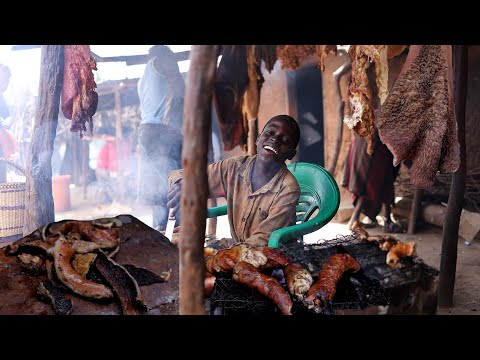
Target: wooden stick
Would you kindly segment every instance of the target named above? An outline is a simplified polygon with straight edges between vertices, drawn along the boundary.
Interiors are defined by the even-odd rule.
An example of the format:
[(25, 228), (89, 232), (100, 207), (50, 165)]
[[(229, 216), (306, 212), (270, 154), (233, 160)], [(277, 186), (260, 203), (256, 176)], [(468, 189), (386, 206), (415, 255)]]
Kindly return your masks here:
[(418, 219), (421, 213), (422, 213), (421, 208), (421, 203), (423, 195), (423, 189), (415, 189), (414, 197), (409, 219), (408, 230), (408, 234), (415, 234), (416, 232), (417, 225)]
[(183, 315), (205, 314), (204, 299), (204, 287), (205, 265), (203, 251), (207, 211), (208, 183), (207, 173), (208, 143), (211, 124), (211, 104), (217, 57), (217, 45), (193, 45), (191, 49), (190, 66), (188, 74), (184, 110), (182, 162), (184, 173), (180, 208), (181, 216), (180, 236), (182, 240), (179, 245), (180, 254), (179, 269), (179, 313)]
[(37, 105), (35, 119), (26, 167), (27, 174), (26, 178), (25, 221), (23, 234), (27, 235), (42, 226), (55, 221), (53, 196), (52, 191), (52, 170), (51, 163), (54, 141), (56, 134), (60, 101), (60, 96), (63, 84), (64, 50), (64, 45), (41, 45), (41, 70)]
[(438, 305), (441, 307), (451, 307), (453, 304), (453, 296), (455, 281), (457, 254), (459, 223), (464, 199), (464, 195), (466, 175), (466, 154), (465, 131), (465, 115), (467, 84), (468, 66), (468, 48), (464, 45), (454, 45), (454, 94), (455, 112), (458, 128), (458, 139), (460, 147), (460, 164), (459, 169), (453, 174), (450, 193), (442, 236), (442, 246), (438, 292)]

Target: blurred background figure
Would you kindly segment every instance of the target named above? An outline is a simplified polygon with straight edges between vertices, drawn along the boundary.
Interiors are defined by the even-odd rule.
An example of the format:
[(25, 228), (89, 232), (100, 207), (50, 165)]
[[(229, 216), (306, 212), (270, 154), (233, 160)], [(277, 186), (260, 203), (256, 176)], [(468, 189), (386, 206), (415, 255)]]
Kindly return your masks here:
[[(4, 158), (10, 160), (15, 160), (18, 153), (18, 146), (14, 134), (9, 130), (11, 118), (9, 108), (5, 99), (4, 94), (8, 87), (11, 75), (9, 67), (3, 64), (0, 64), (0, 158)], [(6, 182), (6, 165), (4, 162), (0, 162), (0, 182)]]
[(138, 139), (140, 160), (138, 186), (138, 199), (139, 203), (152, 206), (153, 221), (152, 226), (158, 230), (163, 230), (166, 226), (168, 215), (168, 210), (166, 206), (168, 189), (168, 176), (171, 171), (181, 168), (183, 110), (185, 91), (185, 82), (179, 70), (177, 61), (171, 49), (164, 45), (156, 45), (149, 49), (149, 59), (146, 65), (144, 73), (138, 83), (138, 93), (140, 101), (141, 120), (138, 132)]
[[(102, 130), (102, 137), (105, 141), (98, 155), (97, 159), (96, 174), (98, 186), (98, 196), (97, 200), (103, 205), (112, 203), (116, 199), (118, 195), (133, 194), (135, 187), (129, 189), (131, 186), (130, 178), (134, 176), (135, 168), (136, 170), (134, 147), (129, 140), (131, 129), (126, 127), (122, 129), (123, 138), (120, 141), (115, 138), (113, 129)], [(120, 194), (121, 186), (119, 180), (121, 176), (124, 180), (124, 194)]]

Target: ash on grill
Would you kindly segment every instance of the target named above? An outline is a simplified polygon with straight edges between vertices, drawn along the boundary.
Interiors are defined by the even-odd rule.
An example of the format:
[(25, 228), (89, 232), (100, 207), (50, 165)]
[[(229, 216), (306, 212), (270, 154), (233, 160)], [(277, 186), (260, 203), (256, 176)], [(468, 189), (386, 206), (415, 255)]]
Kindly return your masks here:
[[(318, 276), (324, 264), (330, 256), (339, 253), (347, 253), (354, 257), (361, 265), (361, 270), (356, 273), (345, 273), (337, 285), (336, 295), (331, 304), (322, 311), (321, 315), (328, 315), (335, 314), (335, 310), (342, 309), (361, 310), (371, 306), (386, 306), (390, 304), (392, 291), (400, 286), (418, 282), (427, 281), (438, 274), (437, 270), (424, 264), (422, 260), (417, 257), (402, 258), (403, 268), (390, 269), (386, 263), (386, 252), (379, 249), (376, 243), (362, 242), (352, 235), (348, 235), (329, 240), (320, 240), (316, 243), (307, 245), (300, 242), (280, 245), (279, 249), (291, 258), (292, 262), (299, 263), (309, 270), (314, 279)], [(217, 277), (211, 299), (211, 314), (234, 314), (255, 313), (280, 314), (277, 308), (271, 301), (254, 290), (231, 279), (231, 275), (222, 275)], [(294, 304), (291, 312), (296, 315), (306, 314), (311, 315), (316, 313), (306, 308), (301, 302), (292, 297)], [(282, 270), (274, 270), (273, 276), (278, 278), (281, 284), (285, 285)]]

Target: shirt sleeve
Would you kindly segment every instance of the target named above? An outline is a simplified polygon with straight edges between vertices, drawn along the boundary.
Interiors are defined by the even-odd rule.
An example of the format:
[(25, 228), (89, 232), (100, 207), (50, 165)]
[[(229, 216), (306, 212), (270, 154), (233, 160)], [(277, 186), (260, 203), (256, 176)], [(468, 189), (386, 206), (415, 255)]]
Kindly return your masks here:
[(290, 188), (292, 187), (281, 190), (273, 202), (266, 219), (262, 221), (256, 229), (252, 232), (250, 237), (244, 242), (257, 246), (264, 246), (268, 245), (268, 241), (270, 236), (273, 231), (295, 224), (296, 216), (296, 207), (299, 198), (300, 192), (299, 188)]
[[(229, 159), (225, 159), (215, 163), (209, 164), (207, 168), (207, 172), (209, 187), (209, 198), (218, 198), (226, 195), (226, 178), (230, 172), (229, 170), (230, 164), (233, 162)], [(179, 181), (183, 179), (183, 169), (179, 169), (171, 172), (169, 176), (169, 184), (170, 188)]]

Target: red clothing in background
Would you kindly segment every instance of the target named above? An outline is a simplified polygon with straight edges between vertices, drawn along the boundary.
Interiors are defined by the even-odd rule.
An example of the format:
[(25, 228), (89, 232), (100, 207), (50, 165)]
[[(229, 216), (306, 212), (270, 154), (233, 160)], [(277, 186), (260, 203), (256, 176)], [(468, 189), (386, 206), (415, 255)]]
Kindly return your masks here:
[[(117, 141), (115, 140), (107, 140), (100, 151), (97, 160), (97, 169), (106, 169), (110, 173), (118, 172), (119, 170), (118, 152)], [(120, 169), (124, 171), (128, 168), (128, 161), (133, 154), (133, 146), (128, 142), (123, 139), (120, 143)]]

